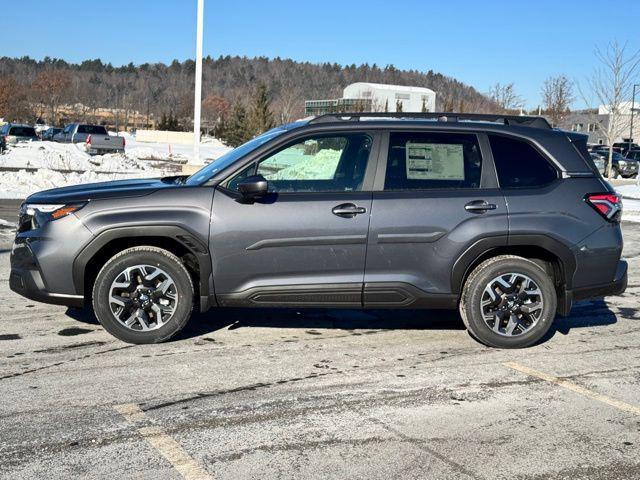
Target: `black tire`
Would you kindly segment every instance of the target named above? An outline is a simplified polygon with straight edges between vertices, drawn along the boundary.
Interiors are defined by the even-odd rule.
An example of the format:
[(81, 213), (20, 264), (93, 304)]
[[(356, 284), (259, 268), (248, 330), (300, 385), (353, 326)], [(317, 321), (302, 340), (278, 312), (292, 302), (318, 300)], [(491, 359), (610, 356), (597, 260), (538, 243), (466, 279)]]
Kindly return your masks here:
[[(117, 254), (105, 263), (96, 278), (93, 289), (92, 301), (95, 314), (98, 320), (107, 331), (117, 338), (127, 343), (140, 344), (158, 343), (168, 340), (182, 330), (190, 318), (193, 306), (194, 289), (190, 274), (178, 257), (166, 250), (160, 248), (148, 246), (140, 246), (127, 249)], [(160, 269), (170, 276), (174, 286), (175, 302), (173, 312), (166, 322), (157, 328), (144, 331), (128, 327), (116, 319), (112, 311), (109, 300), (112, 284), (123, 271), (137, 265), (146, 265)]]
[[(485, 345), (498, 348), (524, 348), (535, 344), (547, 333), (555, 317), (557, 304), (557, 296), (551, 276), (538, 264), (522, 257), (510, 255), (502, 255), (486, 260), (473, 270), (466, 281), (463, 290), (459, 309), (462, 319), (471, 335)], [(537, 285), (542, 301), (542, 306), (537, 322), (533, 322), (528, 330), (518, 328), (517, 335), (507, 336), (506, 332), (498, 333), (483, 319), (481, 303), (485, 294), (485, 289), (493, 279), (510, 273), (514, 273), (528, 277)], [(507, 308), (506, 303), (503, 308)]]

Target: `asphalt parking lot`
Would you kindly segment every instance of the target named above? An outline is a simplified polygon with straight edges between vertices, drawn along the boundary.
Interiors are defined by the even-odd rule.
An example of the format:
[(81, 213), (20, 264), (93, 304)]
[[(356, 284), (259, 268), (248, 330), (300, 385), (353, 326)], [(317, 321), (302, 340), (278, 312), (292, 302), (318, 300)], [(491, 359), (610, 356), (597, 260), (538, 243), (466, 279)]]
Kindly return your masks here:
[(640, 224), (624, 223), (625, 255), (630, 261), (629, 288), (624, 296), (577, 304), (569, 318), (559, 318), (543, 343), (527, 350), (504, 351), (483, 347), (468, 336), (455, 312), (220, 310), (195, 317), (179, 340), (160, 345), (132, 346), (113, 339), (87, 314), (23, 300), (8, 289), (10, 234), (0, 238), (0, 477), (15, 479), (52, 478), (221, 478), (290, 478), (577, 479), (640, 479), (640, 285)]

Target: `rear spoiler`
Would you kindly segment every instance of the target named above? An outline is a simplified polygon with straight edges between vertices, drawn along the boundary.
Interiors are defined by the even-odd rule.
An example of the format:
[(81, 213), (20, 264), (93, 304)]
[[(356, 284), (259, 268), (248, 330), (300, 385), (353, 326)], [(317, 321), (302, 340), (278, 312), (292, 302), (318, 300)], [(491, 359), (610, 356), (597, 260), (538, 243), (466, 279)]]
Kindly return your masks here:
[[(563, 131), (573, 146), (583, 159), (589, 168), (594, 173), (598, 176), (600, 176), (599, 170), (598, 170), (593, 161), (587, 147), (588, 141), (588, 135), (576, 132)], [(571, 172), (568, 172), (568, 175), (572, 177)]]

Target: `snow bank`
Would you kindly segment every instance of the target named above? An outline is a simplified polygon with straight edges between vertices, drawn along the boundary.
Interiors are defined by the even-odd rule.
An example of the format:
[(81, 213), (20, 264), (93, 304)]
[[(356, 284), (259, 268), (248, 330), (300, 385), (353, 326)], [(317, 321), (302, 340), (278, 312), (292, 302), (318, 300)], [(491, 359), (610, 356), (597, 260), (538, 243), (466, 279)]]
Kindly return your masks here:
[(163, 175), (163, 171), (156, 169), (146, 170), (140, 173), (117, 174), (89, 171), (82, 173), (63, 173), (58, 171), (47, 169), (40, 169), (35, 172), (29, 172), (22, 170), (15, 172), (2, 172), (0, 175), (0, 198), (8, 198), (23, 199), (33, 193), (43, 190), (73, 185), (131, 178), (159, 177)]
[[(185, 163), (193, 156), (193, 147), (184, 145), (178, 146), (136, 142), (135, 136), (127, 133), (120, 133), (126, 140), (125, 153), (91, 156), (86, 153), (84, 144), (63, 144), (45, 141), (23, 143), (10, 147), (5, 155), (0, 155), (0, 198), (23, 198), (30, 194), (40, 190), (84, 183), (130, 178), (159, 177), (167, 175), (175, 175), (177, 166)], [(204, 138), (200, 150), (201, 154), (200, 163), (208, 163), (231, 149), (216, 139)]]

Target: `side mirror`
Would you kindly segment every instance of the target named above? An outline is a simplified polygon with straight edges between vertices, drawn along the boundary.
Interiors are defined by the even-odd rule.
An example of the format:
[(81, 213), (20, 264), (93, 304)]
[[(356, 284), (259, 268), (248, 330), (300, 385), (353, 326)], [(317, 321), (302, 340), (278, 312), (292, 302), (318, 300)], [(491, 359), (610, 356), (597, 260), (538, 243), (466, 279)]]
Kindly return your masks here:
[(248, 177), (241, 181), (238, 185), (238, 190), (240, 191), (244, 198), (253, 200), (260, 198), (264, 196), (268, 193), (268, 183), (266, 179), (261, 175), (254, 175)]

